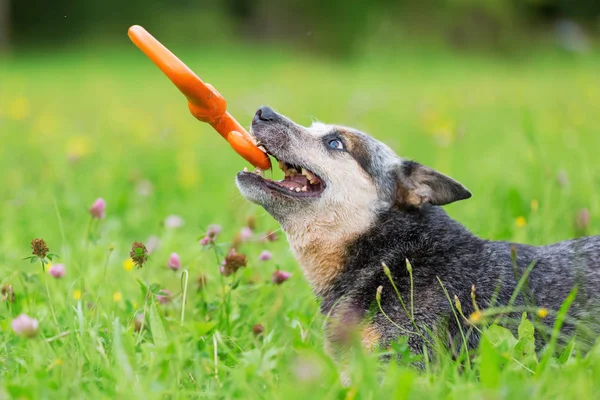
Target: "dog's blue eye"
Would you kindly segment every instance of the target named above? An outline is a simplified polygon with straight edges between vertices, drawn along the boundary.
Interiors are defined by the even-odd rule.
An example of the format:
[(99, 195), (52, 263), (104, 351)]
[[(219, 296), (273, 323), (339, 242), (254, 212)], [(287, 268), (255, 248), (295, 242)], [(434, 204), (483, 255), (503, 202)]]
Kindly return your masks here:
[(333, 139), (328, 142), (329, 147), (342, 150), (344, 149), (343, 143), (338, 139)]

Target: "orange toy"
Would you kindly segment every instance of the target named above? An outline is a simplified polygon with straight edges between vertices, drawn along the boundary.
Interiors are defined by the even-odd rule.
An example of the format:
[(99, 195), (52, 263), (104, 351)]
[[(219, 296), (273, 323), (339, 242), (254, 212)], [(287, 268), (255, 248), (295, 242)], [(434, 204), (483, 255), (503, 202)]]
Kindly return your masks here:
[(272, 165), (267, 155), (257, 147), (253, 139), (246, 131), (226, 110), (226, 100), (211, 85), (203, 82), (195, 73), (142, 27), (136, 25), (129, 28), (128, 34), (133, 43), (151, 59), (184, 95), (188, 101), (188, 107), (192, 115), (200, 121), (209, 123), (222, 137), (226, 139), (234, 150), (253, 165), (263, 170), (270, 169)]

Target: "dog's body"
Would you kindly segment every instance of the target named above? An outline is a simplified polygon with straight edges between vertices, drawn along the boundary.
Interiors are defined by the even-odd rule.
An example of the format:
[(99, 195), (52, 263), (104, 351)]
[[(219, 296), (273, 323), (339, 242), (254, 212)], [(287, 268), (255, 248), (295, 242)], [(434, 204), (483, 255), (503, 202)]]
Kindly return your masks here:
[[(252, 173), (238, 173), (237, 183), (243, 196), (261, 205), (281, 223), (292, 249), (321, 303), (322, 312), (328, 316), (327, 339), (332, 350), (348, 344), (351, 333), (358, 330), (366, 348), (386, 347), (400, 336), (408, 335), (411, 348), (417, 352), (423, 349), (422, 337), (416, 330), (453, 344), (461, 342), (460, 328), (468, 325), (462, 316), (455, 317), (452, 309), (455, 295), (467, 319), (476, 308), (508, 306), (522, 275), (524, 284), (510, 306), (515, 310), (545, 308), (552, 311), (543, 321), (550, 326), (554, 321), (554, 313), (576, 286), (577, 295), (569, 310), (569, 317), (587, 322), (588, 332), (597, 332), (600, 313), (600, 237), (588, 237), (540, 247), (483, 240), (475, 236), (445, 213), (439, 206), (470, 197), (470, 193), (459, 183), (429, 168), (397, 156), (386, 146), (367, 135), (348, 128), (318, 124), (305, 128), (263, 106), (253, 119), (252, 132), (269, 153), (279, 160), (287, 178), (276, 183)], [(575, 326), (570, 318), (564, 326), (564, 333), (574, 333)], [(478, 339), (476, 332), (468, 336), (468, 345), (475, 346)], [(388, 266), (395, 288), (384, 271), (383, 264)], [(378, 289), (380, 294), (381, 310), (376, 301)]]

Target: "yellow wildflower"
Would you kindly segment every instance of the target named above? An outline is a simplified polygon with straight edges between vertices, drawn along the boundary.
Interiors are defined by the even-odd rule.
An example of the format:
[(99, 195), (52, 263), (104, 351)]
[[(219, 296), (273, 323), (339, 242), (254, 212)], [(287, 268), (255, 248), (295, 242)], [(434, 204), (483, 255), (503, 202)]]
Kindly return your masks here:
[(540, 308), (539, 310), (538, 308), (537, 314), (539, 318), (543, 318), (542, 319), (547, 317), (549, 313), (547, 309), (545, 308)]
[(352, 386), (348, 391), (346, 394), (345, 399), (346, 400), (353, 400), (355, 399), (357, 395), (358, 389), (356, 386)]
[(122, 296), (120, 292), (115, 292), (113, 295), (113, 300), (114, 302), (118, 302), (122, 300)]
[(516, 220), (516, 223), (517, 227), (522, 228), (527, 224), (526, 220), (523, 216), (519, 216)]
[(470, 315), (469, 320), (470, 323), (475, 324), (481, 321), (483, 317), (483, 315), (481, 311), (477, 310)]
[(86, 136), (77, 136), (69, 139), (66, 146), (66, 152), (68, 157), (73, 159), (82, 157), (90, 153), (90, 146), (91, 148), (90, 139)]
[(530, 205), (532, 212), (537, 212), (539, 208), (539, 203), (537, 199), (532, 199), (530, 203)]
[(23, 97), (17, 97), (12, 103), (9, 107), (8, 114), (11, 119), (16, 120), (22, 120), (28, 117), (30, 113), (30, 108), (31, 110), (30, 104), (27, 98)]
[(185, 151), (177, 154), (177, 175), (178, 181), (183, 188), (191, 188), (196, 187), (200, 179), (198, 171), (194, 166), (196, 163), (196, 153), (190, 149)]
[(126, 271), (130, 271), (134, 268), (135, 264), (131, 258), (127, 258), (124, 262), (123, 266)]
[(73, 297), (75, 300), (79, 300), (80, 299), (82, 294), (81, 290), (77, 289), (73, 291)]
[(58, 366), (61, 366), (63, 363), (61, 359), (55, 359), (50, 363), (46, 369), (46, 371), (49, 371)]

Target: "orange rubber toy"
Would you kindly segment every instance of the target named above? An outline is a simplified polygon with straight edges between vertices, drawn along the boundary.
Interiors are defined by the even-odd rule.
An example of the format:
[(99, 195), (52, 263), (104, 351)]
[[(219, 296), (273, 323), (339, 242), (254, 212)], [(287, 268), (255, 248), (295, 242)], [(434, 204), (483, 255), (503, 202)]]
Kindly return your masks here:
[(192, 115), (199, 120), (210, 124), (231, 146), (237, 153), (253, 165), (263, 170), (271, 169), (271, 164), (267, 155), (257, 147), (253, 139), (239, 123), (227, 112), (225, 99), (211, 85), (204, 82), (190, 69), (170, 51), (142, 27), (136, 25), (129, 28), (128, 34), (133, 43), (153, 61), (181, 92), (188, 99), (188, 107)]

